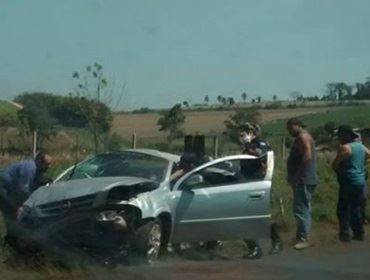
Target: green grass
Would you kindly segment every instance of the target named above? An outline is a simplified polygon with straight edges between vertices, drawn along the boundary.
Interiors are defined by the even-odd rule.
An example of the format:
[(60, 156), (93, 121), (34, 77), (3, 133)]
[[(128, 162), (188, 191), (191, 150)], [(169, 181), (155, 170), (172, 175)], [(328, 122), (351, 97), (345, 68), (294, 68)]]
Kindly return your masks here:
[(10, 110), (17, 111), (17, 108), (13, 105), (6, 101), (0, 100), (0, 110)]
[[(268, 123), (263, 126), (263, 131), (275, 151), (276, 161), (273, 182), (273, 211), (275, 215), (283, 224), (287, 224), (290, 229), (294, 224), (294, 218), (291, 211), (292, 199), (292, 193), (286, 182), (286, 171), (285, 164), (286, 160), (282, 158), (282, 136), (287, 135), (286, 128), (286, 120), (279, 120), (279, 121)], [(336, 206), (338, 186), (336, 180), (335, 174), (330, 167), (331, 159), (323, 154), (319, 154), (318, 163), (318, 170), (319, 182), (313, 197), (313, 218), (315, 223), (336, 223)], [(300, 118), (307, 127), (308, 131), (313, 130), (329, 121), (333, 121), (337, 124), (349, 124), (355, 127), (369, 127), (370, 121), (370, 105), (364, 105), (326, 113), (320, 113), (311, 115), (307, 115)], [(281, 214), (281, 199), (286, 212), (283, 218)], [(367, 215), (370, 216), (369, 210)], [(290, 140), (288, 136), (287, 141)]]
[[(306, 115), (301, 117), (300, 118), (309, 130), (316, 128), (323, 125), (328, 122), (333, 121), (337, 124), (349, 124), (355, 127), (370, 127), (370, 105), (362, 105), (358, 106), (346, 108), (336, 111), (332, 111), (324, 113), (319, 113), (310, 115)], [(263, 131), (266, 135), (270, 136), (283, 135), (287, 134), (286, 131), (286, 120), (280, 120), (272, 122), (263, 125)]]

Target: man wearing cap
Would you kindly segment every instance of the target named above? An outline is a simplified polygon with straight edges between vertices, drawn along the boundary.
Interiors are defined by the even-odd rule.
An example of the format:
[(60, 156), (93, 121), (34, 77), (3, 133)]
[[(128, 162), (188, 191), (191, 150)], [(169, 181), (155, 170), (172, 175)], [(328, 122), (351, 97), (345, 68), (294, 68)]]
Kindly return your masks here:
[[(265, 155), (269, 151), (271, 151), (271, 147), (266, 141), (259, 137), (261, 131), (259, 125), (253, 124), (247, 122), (240, 127), (240, 141), (242, 145), (242, 154), (252, 155), (257, 157), (261, 157)], [(261, 161), (241, 161), (241, 171), (249, 174), (249, 176), (256, 177), (260, 177), (261, 171), (263, 174), (265, 167), (265, 162)], [(258, 240), (246, 239), (245, 238), (245, 242), (248, 248), (248, 253), (244, 255), (244, 258), (249, 259), (257, 259), (261, 258), (263, 254), (260, 246)], [(271, 225), (271, 245), (270, 254), (278, 254), (283, 250), (283, 245), (278, 233), (276, 223), (272, 222)]]
[(288, 184), (292, 187), (293, 193), (293, 210), (297, 224), (296, 238), (297, 242), (294, 247), (295, 249), (300, 250), (307, 248), (310, 244), (308, 239), (311, 226), (311, 198), (317, 184), (317, 166), (316, 153), (314, 141), (310, 134), (304, 129), (304, 126), (300, 120), (296, 118), (290, 118), (287, 123), (287, 130), (294, 139), (287, 162), (287, 173)]
[(364, 240), (364, 234), (363, 219), (361, 211), (361, 204), (363, 200), (364, 192), (364, 188), (366, 184), (365, 171), (365, 160), (370, 158), (370, 152), (364, 145), (357, 141), (358, 135), (354, 133), (352, 127), (347, 125), (343, 125), (338, 128), (338, 139), (340, 144), (338, 148), (337, 155), (333, 162), (332, 166), (336, 173), (339, 186), (339, 193), (337, 207), (337, 214), (339, 222), (339, 240), (343, 242), (351, 242), (350, 227), (353, 233), (352, 240)]
[(39, 152), (34, 159), (22, 160), (14, 163), (7, 167), (0, 176), (0, 209), (4, 217), (7, 232), (4, 239), (6, 243), (12, 245), (15, 239), (16, 223), (16, 213), (18, 209), (34, 190), (42, 184), (44, 183), (44, 175), (52, 162), (52, 158), (47, 154), (43, 152)]

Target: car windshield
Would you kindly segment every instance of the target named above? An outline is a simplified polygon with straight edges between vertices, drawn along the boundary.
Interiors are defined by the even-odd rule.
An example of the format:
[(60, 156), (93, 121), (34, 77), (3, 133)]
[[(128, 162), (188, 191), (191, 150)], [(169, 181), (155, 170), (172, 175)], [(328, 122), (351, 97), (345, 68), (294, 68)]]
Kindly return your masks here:
[(146, 178), (158, 182), (160, 182), (164, 180), (169, 165), (169, 161), (165, 159), (141, 153), (133, 152), (120, 152), (118, 153), (113, 153), (101, 154), (93, 157), (78, 164), (76, 167), (72, 168), (61, 177), (59, 181), (63, 181), (77, 179), (97, 177), (116, 177), (125, 176)]

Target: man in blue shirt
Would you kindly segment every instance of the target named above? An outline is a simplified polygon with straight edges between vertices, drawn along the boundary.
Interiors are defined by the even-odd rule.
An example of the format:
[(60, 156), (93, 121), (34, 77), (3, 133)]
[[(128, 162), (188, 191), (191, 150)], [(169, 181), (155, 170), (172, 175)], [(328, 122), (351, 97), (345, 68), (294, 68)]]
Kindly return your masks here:
[(14, 239), (14, 234), (16, 217), (16, 213), (18, 209), (34, 190), (45, 183), (44, 179), (44, 175), (52, 162), (52, 158), (47, 153), (39, 152), (35, 158), (36, 159), (22, 160), (14, 163), (7, 167), (0, 176), (0, 209), (3, 214), (7, 231), (5, 238), (5, 242), (8, 243)]
[(337, 179), (339, 184), (339, 195), (337, 207), (337, 214), (339, 222), (339, 240), (343, 242), (347, 242), (351, 241), (350, 228), (353, 234), (352, 239), (357, 240), (364, 240), (364, 234), (363, 219), (361, 211), (361, 204), (363, 200), (364, 188), (366, 184), (365, 171), (365, 165), (366, 159), (370, 159), (370, 151), (355, 139), (359, 136), (353, 132), (352, 127), (347, 125), (343, 125), (338, 128), (338, 138), (340, 143), (336, 157), (332, 165), (337, 175)]

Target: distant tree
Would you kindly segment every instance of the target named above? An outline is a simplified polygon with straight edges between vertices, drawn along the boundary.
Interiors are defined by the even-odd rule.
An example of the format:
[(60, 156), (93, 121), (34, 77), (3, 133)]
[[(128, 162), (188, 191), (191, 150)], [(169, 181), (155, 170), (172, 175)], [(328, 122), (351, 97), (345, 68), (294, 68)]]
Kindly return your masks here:
[[(106, 105), (100, 102), (82, 97), (74, 96), (72, 94), (65, 96), (47, 93), (24, 93), (16, 97), (14, 101), (21, 104), (25, 107), (39, 108), (41, 110), (47, 110), (48, 114), (56, 121), (58, 125), (76, 128), (89, 128), (89, 123), (85, 113), (91, 113), (92, 108), (104, 107)], [(100, 116), (98, 120), (100, 128), (110, 126), (104, 121), (109, 121), (109, 116)], [(108, 112), (105, 108), (103, 111)]]
[(121, 149), (125, 141), (122, 136), (121, 136), (115, 132), (109, 137), (108, 142), (108, 147), (109, 151), (117, 151)]
[[(340, 94), (340, 96), (347, 100), (369, 100), (370, 98), (370, 77), (367, 77), (364, 83), (359, 82), (352, 86), (345, 83), (328, 83), (333, 85), (332, 86), (332, 87), (336, 86), (335, 91), (336, 95)], [(327, 96), (324, 97), (328, 98)]]
[(290, 95), (289, 93), (290, 97), (294, 100), (292, 101), (298, 102), (296, 101), (301, 101), (303, 96), (301, 92), (297, 91), (292, 91), (291, 93), (290, 91)]
[(104, 91), (108, 85), (108, 81), (103, 72), (103, 66), (97, 63), (93, 63), (95, 64), (86, 66), (85, 71), (81, 72), (74, 72), (72, 75), (73, 78), (79, 81), (77, 93), (83, 96), (88, 99), (94, 100), (98, 102), (107, 102), (108, 94)]
[(347, 83), (341, 82), (337, 82), (339, 83), (334, 83), (335, 90), (337, 95), (337, 99), (340, 101), (347, 99), (347, 100), (352, 98), (352, 86), (345, 84)]
[[(108, 81), (103, 71), (102, 65), (95, 63), (91, 65), (86, 66), (85, 70), (81, 72), (73, 72), (72, 77), (78, 82), (76, 92), (79, 101), (90, 100), (94, 102), (94, 106), (91, 106), (87, 111), (85, 107), (80, 106), (80, 110), (85, 117), (88, 123), (88, 129), (93, 137), (95, 153), (98, 153), (103, 136), (106, 135), (110, 128), (112, 123), (112, 115), (109, 106), (112, 101), (112, 93), (108, 89)], [(101, 126), (102, 113), (108, 114), (103, 118), (108, 121), (108, 129)], [(81, 105), (82, 101), (78, 103)]]
[(39, 92), (25, 92), (23, 93), (18, 95), (14, 98), (14, 102), (18, 103), (25, 107), (32, 106), (37, 106), (47, 108), (50, 114), (51, 113), (58, 107), (62, 105), (62, 103), (65, 98), (64, 96), (56, 95), (51, 93)]
[(343, 82), (332, 82), (326, 84), (326, 99), (329, 100), (336, 100), (340, 101), (353, 99), (352, 98), (352, 91), (353, 87)]
[(301, 102), (305, 102), (306, 100), (306, 98), (305, 97), (301, 95), (301, 96), (298, 97), (297, 101)]
[(367, 95), (366, 92), (367, 94), (367, 86), (365, 84), (361, 83), (357, 83), (355, 84), (356, 92), (355, 94), (354, 92), (354, 98), (356, 99), (363, 100), (361, 99), (366, 99)]
[(189, 108), (189, 102), (187, 101), (183, 101), (183, 103), (182, 103), (184, 107)]
[(12, 127), (16, 127), (18, 123), (17, 113), (16, 110), (7, 106), (3, 106), (1, 110), (0, 111), (0, 149), (2, 154), (4, 154), (4, 138), (6, 133), (8, 129)]
[(220, 95), (217, 96), (217, 101), (222, 104), (223, 103), (223, 99), (225, 99)]
[(256, 101), (254, 98), (250, 101), (253, 103), (257, 102)]
[(262, 118), (260, 112), (253, 108), (250, 108), (246, 109), (241, 109), (236, 111), (229, 119), (224, 122), (226, 128), (225, 133), (225, 134), (229, 136), (231, 140), (235, 143), (239, 143), (239, 135), (240, 129), (239, 131), (240, 126), (247, 122), (248, 122), (255, 124), (259, 124), (261, 122)]
[(145, 114), (154, 112), (154, 110), (147, 107), (142, 107), (139, 109), (133, 110), (132, 113), (135, 114)]
[(169, 142), (173, 142), (171, 141), (182, 134), (182, 126), (184, 123), (186, 118), (184, 113), (181, 107), (181, 104), (176, 104), (169, 110), (163, 113), (162, 112), (162, 117), (158, 120), (157, 125), (159, 125), (160, 126), (159, 131), (164, 131), (169, 133), (168, 138)]
[(260, 103), (261, 103), (262, 99), (262, 97), (260, 96), (257, 97), (257, 102)]
[(222, 101), (221, 101), (223, 105), (226, 105), (228, 100), (226, 97), (222, 97)]
[(241, 95), (241, 97), (244, 103), (246, 102), (247, 96), (246, 92), (243, 92)]
[(310, 101), (318, 101), (321, 99), (317, 96), (310, 96), (305, 98), (307, 99), (305, 100)]
[(272, 98), (275, 103), (277, 100), (277, 95), (273, 95), (273, 98)]
[(353, 90), (353, 86), (349, 85), (345, 83), (343, 83), (343, 90), (345, 93), (345, 99), (350, 100), (353, 98), (352, 94)]
[(326, 100), (330, 101), (334, 101), (337, 100), (337, 84), (333, 82), (331, 83), (327, 83), (326, 86)]
[(229, 97), (227, 100), (227, 103), (231, 106), (233, 106), (235, 103), (235, 101), (233, 97)]
[(207, 94), (204, 98), (204, 102), (208, 105), (210, 100), (209, 101), (209, 97)]
[(20, 121), (21, 127), (25, 130), (27, 134), (32, 134), (37, 131), (37, 146), (41, 147), (46, 139), (50, 141), (56, 134), (55, 126), (57, 121), (51, 117), (46, 107), (45, 108), (33, 105), (29, 105), (31, 106), (26, 106), (22, 109), (18, 111), (18, 116)]

